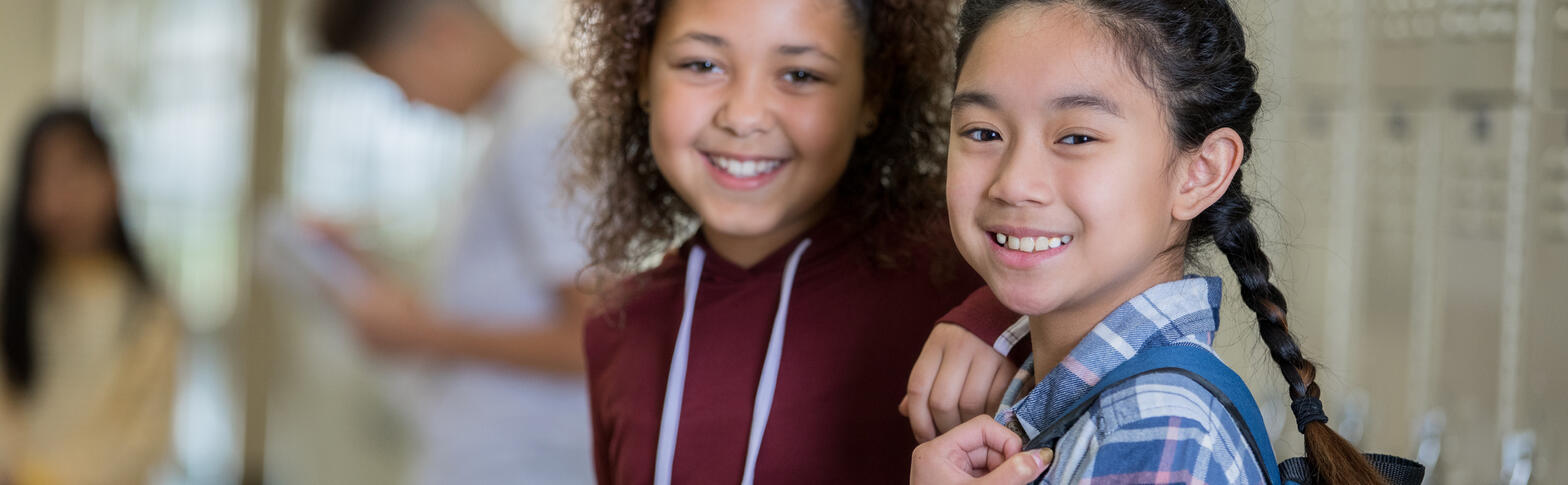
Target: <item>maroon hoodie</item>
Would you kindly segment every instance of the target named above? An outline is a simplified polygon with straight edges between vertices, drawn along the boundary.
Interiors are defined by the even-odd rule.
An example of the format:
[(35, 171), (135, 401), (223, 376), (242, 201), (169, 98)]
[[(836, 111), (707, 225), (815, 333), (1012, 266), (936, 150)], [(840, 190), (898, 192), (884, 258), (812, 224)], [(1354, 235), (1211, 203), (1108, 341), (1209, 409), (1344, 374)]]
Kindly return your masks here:
[[(909, 372), (935, 322), (983, 283), (959, 258), (944, 234), (933, 245), (953, 255), (947, 277), (933, 277), (931, 255), (922, 253), (896, 269), (880, 269), (869, 263), (861, 237), (845, 225), (828, 221), (786, 245), (751, 268), (740, 268), (712, 252), (700, 235), (627, 286), (632, 295), (620, 306), (589, 319), (585, 335), (598, 481), (608, 484), (654, 484), (656, 455), (672, 363), (685, 308), (688, 270), (694, 250), (705, 254), (695, 286), (685, 376), (671, 468), (672, 484), (739, 484), (744, 472), (759, 383), (770, 381), (763, 367), (790, 259), (806, 239), (790, 289), (773, 395), (756, 453), (756, 484), (805, 483), (906, 483), (914, 441), (908, 420), (896, 409), (905, 392)], [(949, 316), (987, 342), (995, 342), (1017, 317), (997, 312), (956, 312)]]

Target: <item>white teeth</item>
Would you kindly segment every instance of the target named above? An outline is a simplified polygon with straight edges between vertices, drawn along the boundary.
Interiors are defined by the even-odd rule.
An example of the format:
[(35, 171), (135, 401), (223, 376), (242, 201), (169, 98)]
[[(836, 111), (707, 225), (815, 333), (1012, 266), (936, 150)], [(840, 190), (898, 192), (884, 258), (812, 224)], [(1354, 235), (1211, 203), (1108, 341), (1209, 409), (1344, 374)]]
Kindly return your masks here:
[(716, 156), (709, 156), (713, 163), (728, 174), (740, 178), (749, 178), (768, 173), (776, 169), (782, 164), (782, 160), (739, 160)]
[(1072, 236), (1048, 237), (1025, 237), (1021, 238), (1000, 233), (995, 233), (996, 244), (1021, 252), (1031, 252), (1044, 251), (1057, 248), (1068, 244), (1072, 241)]

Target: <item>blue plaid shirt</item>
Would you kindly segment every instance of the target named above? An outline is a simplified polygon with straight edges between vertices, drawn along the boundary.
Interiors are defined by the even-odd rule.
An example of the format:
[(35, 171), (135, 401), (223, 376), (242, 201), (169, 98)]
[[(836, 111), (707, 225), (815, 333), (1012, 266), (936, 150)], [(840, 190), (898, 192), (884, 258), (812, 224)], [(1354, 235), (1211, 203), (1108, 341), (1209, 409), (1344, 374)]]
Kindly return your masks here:
[[(1050, 484), (1085, 483), (1265, 483), (1264, 477), (1240, 429), (1221, 402), (1201, 385), (1177, 374), (1155, 373), (1139, 376), (1109, 389), (1058, 442), (1053, 463), (1040, 482)], [(1143, 349), (1172, 345), (1191, 345), (1210, 350), (1218, 322), (1222, 285), (1219, 277), (1190, 277), (1158, 285), (1118, 307), (1098, 325), (1034, 388), (1032, 355), (1009, 386), (996, 419), (1028, 440), (1053, 423), (1105, 375)]]

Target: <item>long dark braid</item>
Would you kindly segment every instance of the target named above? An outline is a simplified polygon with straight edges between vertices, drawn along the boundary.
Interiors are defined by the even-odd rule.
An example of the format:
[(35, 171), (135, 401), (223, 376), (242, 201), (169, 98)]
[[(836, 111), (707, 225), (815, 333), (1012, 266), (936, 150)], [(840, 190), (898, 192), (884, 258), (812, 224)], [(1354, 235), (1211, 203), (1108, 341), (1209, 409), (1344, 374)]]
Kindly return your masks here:
[[(1144, 84), (1154, 90), (1166, 108), (1175, 142), (1184, 151), (1196, 150), (1214, 132), (1228, 127), (1237, 133), (1244, 144), (1243, 165), (1250, 159), (1253, 124), (1263, 100), (1254, 88), (1259, 75), (1255, 64), (1246, 57), (1245, 33), (1237, 16), (1225, 0), (968, 0), (959, 14), (960, 38), (956, 60), (960, 71), (978, 33), (997, 15), (1021, 5), (1066, 5), (1089, 13), (1115, 39), (1128, 65)], [(1380, 484), (1386, 482), (1354, 447), (1326, 425), (1327, 418), (1321, 412), (1320, 389), (1315, 382), (1316, 366), (1302, 352), (1287, 324), (1285, 295), (1271, 281), (1271, 266), (1251, 217), (1254, 203), (1244, 190), (1240, 169), (1223, 195), (1190, 223), (1185, 249), (1190, 255), (1211, 241), (1236, 273), (1243, 302), (1257, 315), (1259, 333), (1287, 383), (1300, 430), (1305, 435), (1307, 455), (1321, 483), (1348, 484)]]

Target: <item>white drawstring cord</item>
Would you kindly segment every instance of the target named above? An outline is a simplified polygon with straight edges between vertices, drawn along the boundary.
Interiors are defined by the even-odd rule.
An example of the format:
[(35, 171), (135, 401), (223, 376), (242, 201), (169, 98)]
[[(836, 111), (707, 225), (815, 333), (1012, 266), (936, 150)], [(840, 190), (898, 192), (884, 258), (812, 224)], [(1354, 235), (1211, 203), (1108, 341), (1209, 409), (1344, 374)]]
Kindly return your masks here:
[[(691, 327), (696, 295), (705, 258), (705, 251), (694, 245), (688, 258), (682, 318), (670, 367), (661, 419), (656, 455), (654, 485), (671, 485), (674, 457), (679, 426), (689, 352)], [(754, 403), (745, 464), (741, 484), (751, 485), (755, 477), (755, 467), (763, 435), (771, 412), (772, 402), (776, 389), (791, 290), (800, 259), (811, 242), (807, 239), (798, 244), (788, 260), (781, 289), (779, 306), (776, 312)]]

